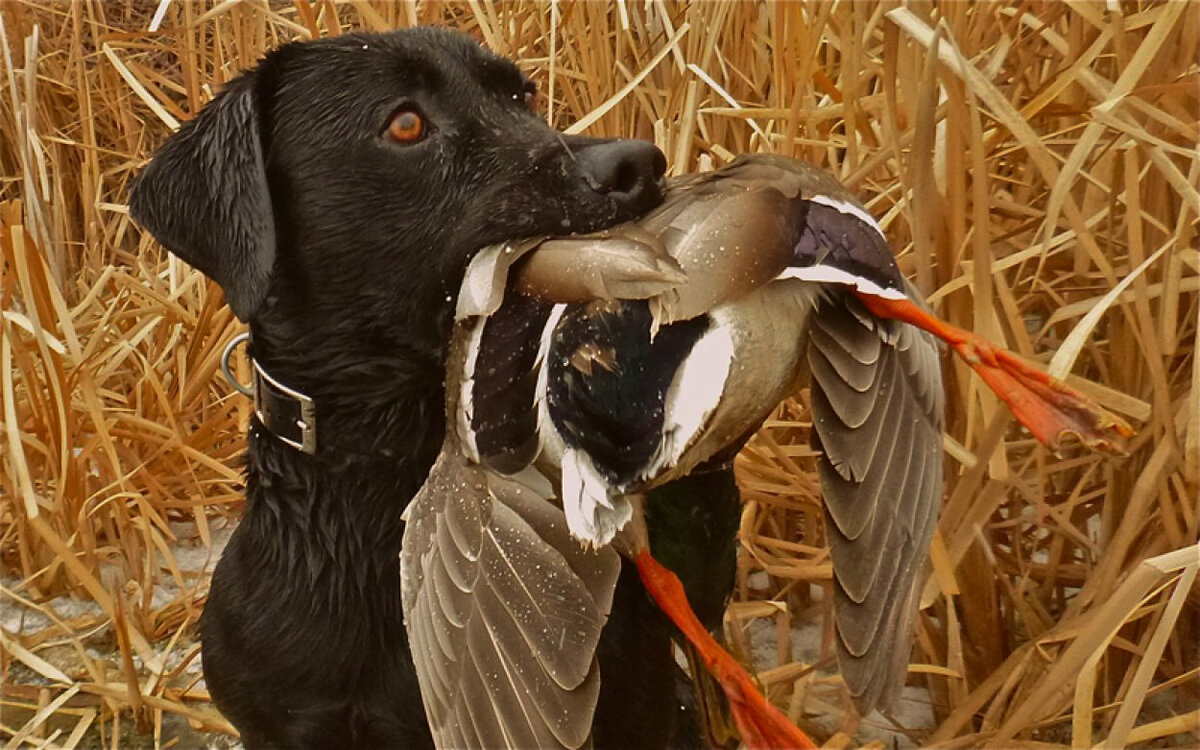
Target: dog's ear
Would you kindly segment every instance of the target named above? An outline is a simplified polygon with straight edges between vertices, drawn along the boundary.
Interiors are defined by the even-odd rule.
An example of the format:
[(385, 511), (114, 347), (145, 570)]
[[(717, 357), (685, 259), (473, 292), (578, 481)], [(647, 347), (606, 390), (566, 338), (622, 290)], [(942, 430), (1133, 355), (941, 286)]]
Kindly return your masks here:
[(192, 120), (167, 139), (133, 185), (130, 203), (131, 216), (171, 251), (218, 282), (237, 318), (247, 321), (265, 297), (276, 253), (274, 220), (265, 167), (259, 95), (253, 71), (234, 80)]

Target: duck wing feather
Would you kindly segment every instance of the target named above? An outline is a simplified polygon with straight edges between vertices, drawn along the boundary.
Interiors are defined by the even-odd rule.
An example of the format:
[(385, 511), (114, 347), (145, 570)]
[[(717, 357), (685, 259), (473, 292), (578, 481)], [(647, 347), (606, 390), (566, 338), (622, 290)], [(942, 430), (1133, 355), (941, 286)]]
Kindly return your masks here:
[(607, 619), (620, 566), (615, 550), (586, 550), (569, 536), (562, 512), (548, 501), (553, 493), (545, 479), (530, 470), (514, 477), (503, 477), (472, 463), (457, 450), (444, 449), (427, 481), (410, 506), (401, 555), (404, 612), (425, 709), (439, 748), (587, 748), (600, 682), (595, 654), (602, 626)]
[(918, 578), (935, 524), (942, 487), (941, 427), (944, 402), (938, 350), (931, 336), (911, 326), (873, 318), (849, 292), (833, 288), (820, 298), (812, 315), (808, 355), (812, 376), (812, 405), (815, 441), (823, 453), (818, 467), (827, 510), (827, 530), (834, 567), (834, 612), (840, 668), (857, 706), (864, 713), (876, 707), (886, 707), (903, 684), (903, 671), (908, 659)]

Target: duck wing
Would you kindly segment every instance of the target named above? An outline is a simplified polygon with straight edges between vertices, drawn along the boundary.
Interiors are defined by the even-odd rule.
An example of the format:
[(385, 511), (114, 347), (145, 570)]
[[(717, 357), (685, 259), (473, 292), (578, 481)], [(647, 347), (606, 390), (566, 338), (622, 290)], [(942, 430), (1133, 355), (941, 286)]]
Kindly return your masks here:
[[(661, 324), (709, 310), (739, 312), (754, 296), (749, 292), (774, 279), (793, 279), (819, 285), (808, 309), (803, 299), (776, 306), (774, 316), (751, 316), (755, 332), (784, 317), (806, 327), (816, 443), (824, 451), (819, 466), (825, 497), (835, 582), (834, 615), (842, 674), (862, 712), (888, 704), (901, 687), (911, 641), (911, 612), (915, 610), (918, 578), (934, 528), (942, 487), (941, 430), (944, 399), (938, 350), (933, 337), (916, 328), (874, 316), (858, 301), (857, 294), (893, 299), (919, 298), (903, 279), (884, 234), (869, 212), (834, 178), (811, 164), (776, 156), (743, 156), (721, 171), (698, 177), (676, 186), (677, 205), (668, 204), (639, 223), (660, 238), (688, 275), (688, 282), (651, 300)], [(787, 347), (776, 345), (757, 358), (744, 352), (738, 360), (762, 363), (780, 359)], [(771, 390), (727, 384), (725, 402), (748, 390), (764, 393)], [(691, 450), (709, 449), (702, 438)]]
[(600, 681), (595, 654), (602, 626), (606, 621), (621, 563), (613, 549), (587, 550), (569, 536), (562, 512), (550, 503), (549, 483), (531, 471), (509, 478), (484, 469), (448, 445), (441, 454), (423, 488), (410, 505), (401, 554), (403, 601), (406, 625), (426, 711), (438, 748), (578, 748), (588, 746)]
[(820, 297), (811, 317), (808, 356), (812, 377), (814, 441), (823, 452), (818, 466), (827, 512), (827, 531), (834, 565), (834, 613), (840, 669), (861, 713), (887, 706), (904, 684), (903, 672), (909, 657), (912, 617), (919, 589), (918, 578), (935, 525), (942, 488), (942, 419), (944, 399), (938, 350), (933, 337), (917, 328), (872, 316), (850, 292), (835, 288)]

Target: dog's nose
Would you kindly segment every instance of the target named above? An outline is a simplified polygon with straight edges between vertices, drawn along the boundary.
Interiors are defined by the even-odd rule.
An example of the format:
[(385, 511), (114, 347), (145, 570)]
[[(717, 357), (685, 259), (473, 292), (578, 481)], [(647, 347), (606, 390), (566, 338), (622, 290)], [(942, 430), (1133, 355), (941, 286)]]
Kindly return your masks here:
[(575, 151), (578, 167), (583, 178), (594, 191), (634, 208), (649, 210), (662, 200), (661, 181), (666, 169), (666, 160), (661, 151), (651, 143), (644, 141), (623, 139), (597, 143)]

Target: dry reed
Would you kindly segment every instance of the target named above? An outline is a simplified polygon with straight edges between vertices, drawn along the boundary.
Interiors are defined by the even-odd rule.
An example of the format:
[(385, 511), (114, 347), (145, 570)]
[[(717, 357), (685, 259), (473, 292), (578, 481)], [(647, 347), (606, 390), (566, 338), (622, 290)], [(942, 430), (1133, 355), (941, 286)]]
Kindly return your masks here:
[[(0, 620), (45, 615), (45, 627), (0, 631), (0, 732), (11, 746), (172, 745), (168, 719), (229, 731), (188, 678), (191, 632), (207, 590), (204, 576), (177, 564), (180, 545), (211, 546), (215, 525), (238, 511), (240, 434), (249, 407), (216, 376), (219, 351), (239, 328), (213, 284), (168, 256), (130, 223), (125, 204), (130, 179), (169, 130), (194, 114), (221, 84), (272, 46), (298, 38), (437, 22), (463, 29), (522, 64), (542, 85), (551, 124), (593, 134), (652, 138), (679, 173), (722, 164), (740, 151), (774, 151), (813, 160), (840, 176), (881, 217), (903, 265), (942, 316), (981, 332), (1070, 380), (1140, 427), (1127, 459), (1073, 452), (1058, 458), (1039, 447), (959, 363), (949, 363), (945, 506), (932, 553), (909, 679), (927, 689), (936, 725), (913, 730), (914, 741), (935, 747), (1070, 747), (1196, 744), (1198, 734), (1197, 530), (1200, 523), (1200, 255), (1197, 251), (1200, 3), (872, 3), (466, 2), (347, 0), (38, 3), (0, 2), (0, 273), (2, 416), (0, 494)], [(745, 649), (747, 622), (766, 617), (784, 634), (797, 622), (828, 623), (829, 568), (803, 394), (782, 407), (738, 460), (745, 495), (738, 599), (726, 617), (730, 641)], [(777, 664), (759, 675), (773, 699), (837, 748), (850, 746), (860, 723), (827, 659), (800, 662), (781, 638)], [(64, 592), (98, 605), (66, 620), (44, 603)]]

